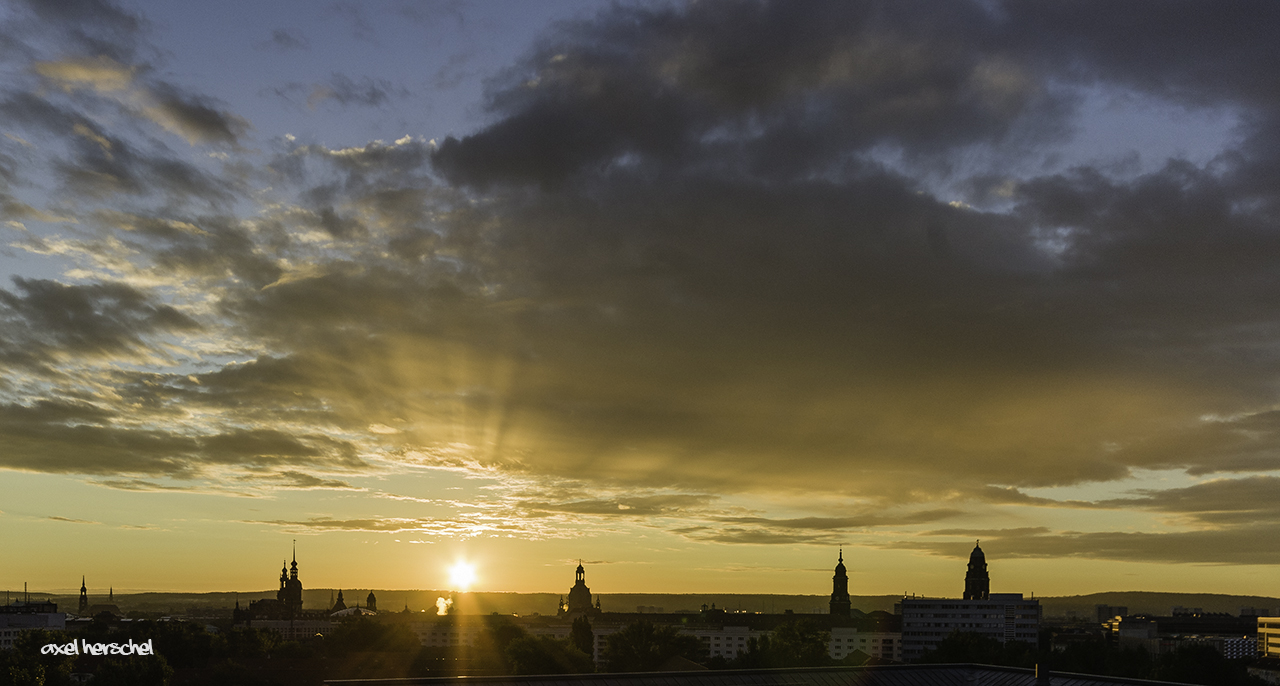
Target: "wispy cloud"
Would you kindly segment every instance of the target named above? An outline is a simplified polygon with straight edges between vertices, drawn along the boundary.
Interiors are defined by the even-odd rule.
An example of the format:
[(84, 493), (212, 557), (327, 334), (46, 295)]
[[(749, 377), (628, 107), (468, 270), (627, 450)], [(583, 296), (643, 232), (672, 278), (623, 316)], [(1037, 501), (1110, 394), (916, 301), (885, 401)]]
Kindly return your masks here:
[(55, 521), (80, 524), (101, 524), (101, 522), (79, 519), (56, 516), (48, 516), (47, 519)]

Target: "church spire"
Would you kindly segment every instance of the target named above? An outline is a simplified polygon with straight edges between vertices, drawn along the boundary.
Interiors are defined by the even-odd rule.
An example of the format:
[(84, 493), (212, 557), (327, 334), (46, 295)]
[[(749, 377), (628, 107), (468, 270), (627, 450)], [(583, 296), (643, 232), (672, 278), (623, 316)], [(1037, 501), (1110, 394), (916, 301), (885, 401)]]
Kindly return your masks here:
[(830, 601), (830, 614), (840, 616), (847, 617), (851, 615), (851, 600), (848, 590), (848, 578), (846, 568), (843, 562), (842, 546), (839, 551), (838, 562), (834, 570), (833, 581), (833, 590)]
[(85, 616), (88, 610), (89, 606), (87, 595), (87, 587), (85, 582), (85, 578), (82, 574), (82, 585), (80, 591), (78, 614), (81, 616)]

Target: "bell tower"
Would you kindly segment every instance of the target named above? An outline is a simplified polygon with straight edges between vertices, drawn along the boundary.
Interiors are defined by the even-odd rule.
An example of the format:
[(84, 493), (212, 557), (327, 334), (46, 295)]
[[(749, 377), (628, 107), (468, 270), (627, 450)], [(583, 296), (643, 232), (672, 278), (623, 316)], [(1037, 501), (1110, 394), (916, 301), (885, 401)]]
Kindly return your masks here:
[(82, 585), (80, 591), (78, 613), (81, 617), (85, 616), (88, 610), (89, 606), (87, 595), (87, 587), (85, 582), (85, 578), (82, 574)]
[(990, 593), (990, 582), (984, 553), (977, 541), (971, 554), (965, 579), (965, 587), (963, 599), (968, 600), (988, 600)]
[(851, 601), (848, 589), (848, 578), (846, 568), (843, 562), (842, 547), (839, 553), (838, 562), (835, 568), (833, 578), (833, 589), (830, 602), (830, 614), (847, 617), (851, 615)]

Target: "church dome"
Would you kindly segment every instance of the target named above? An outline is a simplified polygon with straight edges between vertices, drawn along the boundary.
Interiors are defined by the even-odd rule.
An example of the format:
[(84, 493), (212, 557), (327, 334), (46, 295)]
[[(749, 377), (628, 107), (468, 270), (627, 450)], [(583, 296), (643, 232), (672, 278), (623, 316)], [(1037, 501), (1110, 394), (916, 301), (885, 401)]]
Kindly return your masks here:
[(985, 555), (979, 545), (975, 543), (975, 547), (971, 553), (970, 559), (970, 563), (980, 563), (985, 564)]

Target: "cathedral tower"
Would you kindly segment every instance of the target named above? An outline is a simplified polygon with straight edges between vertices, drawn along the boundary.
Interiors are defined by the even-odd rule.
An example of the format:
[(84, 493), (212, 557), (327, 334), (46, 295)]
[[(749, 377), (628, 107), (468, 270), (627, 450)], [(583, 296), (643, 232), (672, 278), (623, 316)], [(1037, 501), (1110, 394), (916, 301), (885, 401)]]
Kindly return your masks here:
[(567, 614), (591, 614), (593, 610), (592, 597), (590, 590), (585, 583), (585, 570), (580, 561), (575, 572), (575, 582), (568, 595), (567, 608)]
[(988, 600), (990, 593), (990, 581), (984, 554), (979, 545), (977, 543), (971, 554), (965, 579), (965, 587), (963, 599), (968, 600)]
[(298, 575), (298, 564), (296, 560), (296, 548), (292, 563), (287, 572), (283, 564), (280, 579), (280, 588), (277, 594), (277, 600), (281, 603), (292, 613), (298, 613), (302, 608), (302, 585)]
[(848, 578), (841, 549), (839, 554), (838, 563), (835, 568), (833, 579), (833, 589), (830, 602), (830, 614), (847, 617), (851, 615), (851, 602), (848, 590)]

